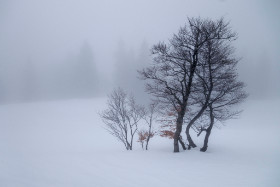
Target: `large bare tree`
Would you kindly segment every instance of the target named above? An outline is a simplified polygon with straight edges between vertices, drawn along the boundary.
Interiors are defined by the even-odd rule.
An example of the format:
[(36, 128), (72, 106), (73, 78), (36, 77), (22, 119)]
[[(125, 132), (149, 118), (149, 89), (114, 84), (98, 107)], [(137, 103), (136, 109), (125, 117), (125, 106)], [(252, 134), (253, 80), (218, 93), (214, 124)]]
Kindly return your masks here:
[(204, 145), (201, 149), (203, 152), (207, 150), (208, 144), (208, 140), (215, 122), (216, 121), (224, 122), (226, 120), (236, 116), (240, 113), (240, 111), (231, 109), (233, 108), (231, 107), (243, 101), (247, 96), (244, 90), (244, 83), (237, 80), (237, 76), (236, 67), (238, 60), (234, 55), (234, 50), (230, 44), (230, 42), (221, 41), (217, 40), (217, 41), (212, 40), (206, 42), (203, 48), (201, 58), (201, 66), (197, 69), (196, 74), (198, 78), (197, 85), (197, 90), (200, 90), (200, 92), (196, 94), (196, 99), (200, 109), (199, 111), (187, 126), (186, 131), (190, 147), (194, 147), (196, 146), (193, 142), (189, 134), (189, 130), (192, 125), (198, 123), (195, 123), (198, 118), (203, 117), (205, 120), (205, 115), (210, 121), (199, 126), (199, 130), (198, 135), (200, 135), (202, 131), (206, 132), (204, 143)]
[(193, 81), (195, 75), (196, 69), (199, 64), (199, 57), (203, 47), (207, 41), (216, 40), (228, 40), (235, 37), (235, 33), (233, 33), (226, 22), (222, 19), (215, 21), (209, 19), (193, 18), (189, 18), (187, 24), (179, 30), (178, 34), (174, 34), (167, 44), (163, 42), (154, 45), (152, 49), (152, 54), (154, 55), (153, 64), (149, 67), (141, 71), (140, 72), (141, 78), (148, 81), (146, 87), (148, 92), (159, 99), (162, 104), (166, 104), (166, 107), (172, 107), (174, 111), (177, 111), (176, 128), (174, 136), (174, 152), (179, 152), (179, 141), (182, 129), (183, 122), (188, 104), (189, 97), (192, 91)]

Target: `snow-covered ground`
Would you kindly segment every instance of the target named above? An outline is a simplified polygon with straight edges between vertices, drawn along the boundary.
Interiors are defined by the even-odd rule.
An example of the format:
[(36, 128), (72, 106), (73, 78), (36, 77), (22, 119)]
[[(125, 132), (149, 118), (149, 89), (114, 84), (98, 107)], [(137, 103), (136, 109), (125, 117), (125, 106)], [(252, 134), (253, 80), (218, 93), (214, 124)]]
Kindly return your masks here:
[[(140, 145), (135, 141), (135, 150), (126, 152), (122, 144), (104, 130), (102, 122), (97, 112), (105, 108), (106, 99), (101, 98), (88, 100), (74, 100), (54, 102), (0, 105), (0, 187), (100, 187), (105, 186), (134, 187), (153, 187), (157, 186), (164, 187), (174, 186), (179, 187), (194, 187), (198, 186), (219, 187), (280, 187), (280, 108), (280, 101), (248, 101), (244, 107), (244, 112), (239, 119), (228, 122), (226, 126), (220, 129), (214, 129), (210, 137), (209, 150), (205, 153), (199, 152), (199, 148), (189, 151), (183, 151), (177, 154), (172, 153), (172, 141), (160, 137), (152, 138), (150, 145), (150, 151), (141, 150)], [(196, 140), (201, 147), (201, 139)]]

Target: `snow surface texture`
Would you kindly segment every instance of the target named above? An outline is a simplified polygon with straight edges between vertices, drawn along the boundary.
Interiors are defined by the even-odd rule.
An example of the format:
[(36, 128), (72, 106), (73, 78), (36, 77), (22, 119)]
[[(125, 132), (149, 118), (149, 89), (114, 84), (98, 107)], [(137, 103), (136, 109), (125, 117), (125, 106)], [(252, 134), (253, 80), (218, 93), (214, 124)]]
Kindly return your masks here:
[[(135, 141), (135, 150), (131, 151), (124, 150), (124, 146), (104, 130), (102, 121), (97, 113), (106, 107), (106, 99), (93, 99), (91, 100), (74, 100), (55, 102), (5, 105), (0, 106), (0, 187), (7, 187), (94, 187), (112, 186), (127, 187), (153, 187), (157, 186), (166, 187), (174, 186), (179, 187), (196, 187), (200, 186), (215, 187), (267, 187), (280, 186), (280, 135), (280, 114), (279, 107), (280, 101), (248, 101), (244, 107), (244, 112), (240, 119), (230, 121), (221, 129), (214, 128), (210, 137), (209, 148), (206, 153), (199, 152), (199, 148), (174, 154), (172, 150), (172, 141), (159, 137), (151, 139), (149, 151), (142, 151), (139, 144)], [(195, 140), (201, 148), (202, 142), (202, 137)]]

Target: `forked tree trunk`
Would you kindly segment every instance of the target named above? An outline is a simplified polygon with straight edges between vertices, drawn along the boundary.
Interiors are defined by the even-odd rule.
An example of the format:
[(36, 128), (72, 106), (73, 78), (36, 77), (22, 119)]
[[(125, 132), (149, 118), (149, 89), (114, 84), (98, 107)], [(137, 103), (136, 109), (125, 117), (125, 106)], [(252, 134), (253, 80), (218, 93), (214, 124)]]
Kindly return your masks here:
[(190, 135), (190, 129), (191, 127), (198, 118), (199, 120), (199, 118), (203, 113), (207, 107), (206, 102), (204, 105), (199, 112), (200, 113), (197, 113), (195, 117), (189, 122), (186, 128), (186, 133), (185, 131), (189, 145), (188, 144), (188, 149), (189, 151), (192, 147), (193, 148), (197, 147), (195, 143), (193, 141)]
[(192, 83), (196, 67), (197, 63), (197, 55), (198, 53), (197, 48), (194, 52), (193, 57), (193, 63), (190, 68), (190, 73), (189, 78), (186, 89), (185, 95), (185, 99), (182, 105), (181, 106), (181, 110), (179, 113), (176, 123), (176, 129), (174, 137), (174, 152), (179, 152), (179, 146), (178, 144), (180, 137), (182, 129), (183, 121), (186, 109), (189, 96), (191, 92)]
[(189, 124), (186, 129), (186, 133), (188, 142), (189, 143), (188, 146), (188, 150), (192, 149), (190, 148), (195, 148), (196, 146), (196, 145), (193, 141), (191, 137), (189, 132), (190, 130), (190, 128), (192, 124)]
[[(195, 51), (194, 49), (193, 59), (193, 63), (190, 68), (190, 73), (189, 77), (188, 86), (186, 90), (186, 97), (188, 101), (188, 98), (191, 92), (192, 83), (193, 79), (197, 64), (198, 60), (198, 52), (197, 45)], [(196, 146), (193, 141), (190, 135), (189, 131), (192, 124), (187, 126), (186, 131), (187, 139), (189, 143), (188, 149), (190, 149), (190, 147), (191, 147), (195, 148)]]
[(127, 141), (126, 146), (127, 151), (128, 150), (132, 150), (132, 148), (131, 144)]
[[(188, 143), (189, 141), (188, 149), (190, 150), (191, 148), (195, 148), (196, 146), (193, 141), (190, 135), (190, 130), (191, 126), (195, 123), (196, 120), (198, 120), (207, 108), (207, 105), (210, 98), (213, 87), (213, 84), (211, 83), (208, 95), (205, 102), (203, 106), (200, 110), (195, 116), (189, 123), (186, 128), (186, 132)], [(212, 81), (212, 77), (210, 80)]]

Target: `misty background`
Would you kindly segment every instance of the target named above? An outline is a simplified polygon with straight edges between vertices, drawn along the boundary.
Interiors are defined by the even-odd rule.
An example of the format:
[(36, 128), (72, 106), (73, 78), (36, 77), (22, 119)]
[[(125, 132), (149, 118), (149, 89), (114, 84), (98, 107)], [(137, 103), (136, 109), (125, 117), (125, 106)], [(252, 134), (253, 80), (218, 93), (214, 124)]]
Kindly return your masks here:
[(101, 1), (89, 0), (50, 0), (46, 1), (40, 0), (0, 0), (0, 104), (19, 102), (60, 99), (99, 97), (106, 96), (112, 89), (120, 86), (135, 94), (138, 99), (142, 101), (147, 100), (147, 95), (144, 91), (144, 82), (137, 79), (137, 70), (147, 66), (151, 60), (150, 47), (160, 41), (166, 41), (186, 23), (188, 17), (197, 17), (217, 19), (223, 16), (227, 20), (231, 21), (231, 26), (238, 34), (238, 40), (234, 42), (236, 49), (236, 57), (242, 57), (238, 67), (239, 79), (245, 82), (251, 99), (279, 98), (280, 94), (280, 39), (279, 35), (280, 31), (280, 1), (276, 0), (172, 0), (105, 0)]

